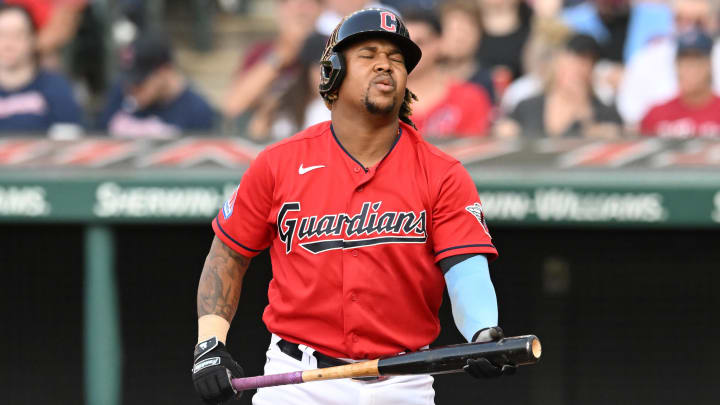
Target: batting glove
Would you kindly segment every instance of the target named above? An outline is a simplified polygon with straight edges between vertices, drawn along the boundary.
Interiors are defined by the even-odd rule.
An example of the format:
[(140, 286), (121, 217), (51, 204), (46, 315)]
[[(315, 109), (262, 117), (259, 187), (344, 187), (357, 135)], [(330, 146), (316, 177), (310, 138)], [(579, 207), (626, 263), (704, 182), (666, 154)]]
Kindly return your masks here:
[[(518, 367), (510, 363), (503, 355), (503, 359), (494, 359), (491, 361), (485, 358), (473, 359), (469, 359), (463, 369), (467, 373), (476, 378), (496, 378), (505, 375), (513, 375)], [(491, 327), (482, 329), (477, 333), (474, 342), (483, 343), (497, 341), (505, 337), (500, 327)]]
[(192, 371), (192, 377), (194, 386), (196, 391), (201, 397), (206, 404), (219, 404), (235, 397), (239, 398), (242, 393), (235, 390), (231, 383), (231, 378), (239, 378), (244, 376), (244, 372), (239, 364), (235, 362), (223, 343), (218, 341), (216, 337), (213, 337), (200, 343), (195, 347), (194, 356), (194, 365)]

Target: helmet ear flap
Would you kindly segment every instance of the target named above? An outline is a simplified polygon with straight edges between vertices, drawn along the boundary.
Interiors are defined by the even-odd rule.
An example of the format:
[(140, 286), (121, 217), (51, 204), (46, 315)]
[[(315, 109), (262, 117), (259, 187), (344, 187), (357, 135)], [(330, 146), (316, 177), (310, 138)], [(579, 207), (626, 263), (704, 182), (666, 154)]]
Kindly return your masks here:
[(321, 61), (321, 82), (319, 88), (321, 94), (323, 95), (331, 93), (339, 88), (345, 75), (345, 63), (343, 55), (337, 52), (331, 52), (327, 58)]

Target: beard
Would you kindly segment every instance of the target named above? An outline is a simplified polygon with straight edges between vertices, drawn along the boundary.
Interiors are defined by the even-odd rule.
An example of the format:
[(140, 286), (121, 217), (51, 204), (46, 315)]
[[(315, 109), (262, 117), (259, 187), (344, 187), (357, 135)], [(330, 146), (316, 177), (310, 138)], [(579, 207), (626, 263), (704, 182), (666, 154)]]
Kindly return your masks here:
[(383, 115), (387, 115), (393, 112), (395, 109), (397, 101), (396, 99), (393, 99), (392, 103), (388, 104), (384, 106), (381, 106), (371, 100), (369, 96), (369, 88), (366, 92), (363, 100), (366, 110), (372, 114)]

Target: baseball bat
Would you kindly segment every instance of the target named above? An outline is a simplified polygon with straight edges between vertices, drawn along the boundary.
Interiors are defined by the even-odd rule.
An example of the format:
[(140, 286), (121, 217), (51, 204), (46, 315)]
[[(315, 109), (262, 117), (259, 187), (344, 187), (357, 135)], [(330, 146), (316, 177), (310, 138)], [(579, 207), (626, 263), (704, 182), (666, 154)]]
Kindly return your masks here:
[(232, 379), (232, 384), (237, 391), (259, 388), (316, 381), (348, 378), (422, 374), (440, 374), (460, 372), (468, 359), (486, 358), (491, 361), (508, 362), (518, 365), (528, 365), (536, 363), (541, 355), (541, 345), (539, 339), (533, 335), (509, 337), (494, 342), (458, 344), (366, 361), (339, 366), (277, 374)]

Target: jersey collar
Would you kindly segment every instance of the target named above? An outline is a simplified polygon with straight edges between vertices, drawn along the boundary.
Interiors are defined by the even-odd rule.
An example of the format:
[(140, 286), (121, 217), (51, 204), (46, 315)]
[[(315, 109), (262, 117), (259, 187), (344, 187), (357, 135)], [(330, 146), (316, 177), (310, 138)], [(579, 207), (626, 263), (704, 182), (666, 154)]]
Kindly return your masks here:
[[(368, 169), (346, 150), (337, 137), (334, 131), (332, 123), (330, 125), (330, 130), (335, 141), (344, 153), (349, 157), (359, 166), (367, 173), (369, 171), (369, 167)], [(403, 133), (401, 124), (398, 127), (398, 133), (395, 140), (386, 154), (378, 163), (377, 166), (379, 166), (389, 155), (393, 150), (398, 143)]]

